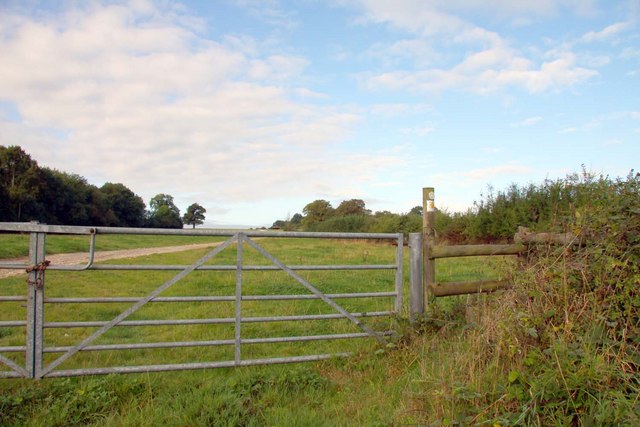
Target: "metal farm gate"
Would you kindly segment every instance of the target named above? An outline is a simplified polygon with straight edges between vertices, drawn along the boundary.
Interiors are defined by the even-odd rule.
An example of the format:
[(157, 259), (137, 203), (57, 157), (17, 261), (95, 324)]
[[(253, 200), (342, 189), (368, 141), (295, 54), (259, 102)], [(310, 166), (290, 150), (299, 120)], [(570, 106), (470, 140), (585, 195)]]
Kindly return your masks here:
[[(0, 269), (21, 269), (27, 272), (26, 296), (23, 280), (20, 287), (7, 280), (0, 281), (0, 378), (42, 378), (117, 373), (151, 372), (315, 361), (348, 354), (283, 355), (279, 357), (243, 358), (243, 345), (291, 343), (358, 338), (372, 338), (384, 344), (393, 330), (378, 331), (364, 322), (364, 318), (379, 317), (388, 318), (401, 313), (403, 280), (403, 235), (382, 233), (319, 233), (252, 231), (135, 229), (131, 228), (50, 226), (33, 223), (0, 223), (0, 232), (29, 233), (29, 263), (0, 263)], [(190, 265), (139, 265), (94, 263), (96, 236), (108, 234), (129, 235), (166, 235), (227, 237)], [(346, 239), (384, 240), (395, 245), (395, 260), (387, 264), (307, 265), (288, 265), (269, 252), (256, 240), (265, 238)], [(75, 297), (67, 294), (62, 283), (60, 292), (65, 292), (64, 298), (45, 296), (47, 271), (61, 271), (76, 275), (85, 270), (178, 272), (172, 277), (164, 280), (144, 296), (107, 296), (109, 289), (90, 289), (96, 296)], [(131, 350), (156, 351), (160, 349), (197, 348), (227, 347), (234, 350), (226, 360), (209, 360), (185, 363), (126, 364), (122, 366), (91, 366), (91, 359), (83, 359), (82, 363), (74, 363), (81, 354)], [(97, 340), (115, 327), (168, 326), (193, 325), (226, 325), (234, 335), (225, 339), (151, 342), (112, 342), (97, 344)], [(394, 276), (388, 280), (395, 288), (386, 290), (334, 293), (323, 292), (316, 284), (300, 275), (300, 271), (343, 271), (388, 270)], [(354, 332), (309, 335), (249, 337), (243, 336), (243, 324), (267, 325), (271, 322), (295, 322), (330, 319), (343, 319), (357, 328)], [(215, 302), (233, 303), (232, 315), (225, 317), (162, 319), (131, 319), (132, 315), (151, 303), (210, 303)], [(187, 296), (161, 296), (164, 292), (195, 271), (217, 271), (235, 275), (235, 291), (233, 295)], [(56, 265), (47, 261), (45, 241), (49, 234), (86, 235), (89, 241), (87, 265)], [(299, 301), (319, 300), (331, 309), (329, 313), (270, 316), (243, 316), (243, 303), (254, 301)], [(301, 293), (248, 295), (243, 290), (243, 276), (254, 271), (274, 271), (282, 273), (300, 289)], [(124, 310), (107, 310), (111, 320), (90, 320), (74, 317), (80, 315), (71, 308), (79, 304), (103, 307), (116, 307), (128, 304)], [(336, 300), (356, 301), (391, 300), (387, 309), (380, 311), (352, 311)], [(235, 249), (235, 263), (225, 265), (207, 263), (228, 248)], [(259, 253), (268, 264), (247, 266), (245, 248), (249, 248), (254, 256)], [(44, 333), (50, 330), (57, 331), (57, 335), (66, 345), (49, 345)], [(47, 321), (49, 309), (68, 317), (68, 321)], [(8, 342), (3, 338), (11, 336), (15, 342), (15, 328), (23, 328), (24, 334), (19, 334), (24, 343)], [(23, 312), (26, 307), (26, 318), (17, 319), (10, 317)], [(71, 368), (59, 369), (61, 365), (71, 359)], [(70, 335), (64, 331), (81, 331)], [(68, 344), (71, 335), (75, 341)], [(347, 243), (343, 250), (350, 251)]]

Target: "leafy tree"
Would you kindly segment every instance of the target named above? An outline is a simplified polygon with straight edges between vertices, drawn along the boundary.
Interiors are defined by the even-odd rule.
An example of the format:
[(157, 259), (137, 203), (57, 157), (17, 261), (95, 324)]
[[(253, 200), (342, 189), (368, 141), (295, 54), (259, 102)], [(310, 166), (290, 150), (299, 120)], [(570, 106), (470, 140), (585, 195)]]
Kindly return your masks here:
[(5, 221), (25, 221), (39, 219), (38, 214), (41, 210), (38, 202), (38, 198), (42, 185), (42, 180), (40, 169), (34, 160), (18, 146), (0, 147), (0, 185), (2, 189), (0, 197), (4, 200), (4, 209), (0, 210)]
[(299, 226), (302, 223), (303, 217), (300, 213), (295, 213), (291, 218), (289, 222), (289, 223), (295, 227)]
[(153, 197), (149, 202), (150, 210), (148, 216), (148, 226), (154, 228), (182, 228), (183, 224), (179, 210), (175, 205), (172, 196), (162, 193)]
[(89, 204), (90, 194), (90, 187), (85, 178), (75, 174), (69, 174), (62, 172), (57, 172), (60, 179), (61, 187), (59, 191), (63, 194), (60, 195), (65, 198), (66, 209), (66, 213), (60, 213), (64, 216), (61, 222), (73, 225), (90, 225), (91, 222)]
[(277, 220), (272, 224), (271, 228), (274, 229), (282, 229), (286, 227), (287, 226), (287, 222), (283, 220)]
[(194, 203), (188, 207), (186, 212), (183, 217), (184, 224), (191, 224), (194, 229), (196, 225), (203, 224), (205, 217), (206, 209), (197, 203)]
[(335, 216), (363, 215), (370, 215), (371, 211), (366, 209), (365, 202), (361, 199), (350, 199), (342, 202), (335, 210)]
[(410, 211), (409, 214), (413, 215), (417, 215), (422, 216), (423, 214), (423, 207), (418, 205), (418, 206), (413, 207)]
[(121, 183), (106, 183), (100, 188), (100, 192), (104, 195), (109, 210), (105, 216), (105, 220), (110, 226), (131, 227), (142, 227), (145, 223), (145, 211), (146, 207), (143, 199)]
[(327, 219), (333, 215), (334, 209), (328, 201), (319, 199), (306, 205), (303, 209), (303, 213), (305, 216), (303, 220), (303, 225), (307, 228), (311, 227), (313, 224), (325, 221)]

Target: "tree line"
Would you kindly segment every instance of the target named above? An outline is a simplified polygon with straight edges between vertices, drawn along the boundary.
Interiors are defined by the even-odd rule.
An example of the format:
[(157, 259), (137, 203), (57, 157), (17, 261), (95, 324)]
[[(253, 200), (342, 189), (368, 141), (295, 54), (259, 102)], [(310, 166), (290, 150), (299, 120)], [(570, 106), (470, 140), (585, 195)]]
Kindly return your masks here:
[(335, 209), (328, 200), (319, 199), (305, 205), (301, 213), (297, 213), (285, 220), (278, 220), (273, 223), (272, 228), (282, 229), (286, 231), (298, 230), (303, 231), (330, 232), (356, 232), (389, 233), (401, 232), (407, 233), (420, 231), (422, 226), (422, 207), (416, 206), (407, 213), (399, 214), (388, 211), (378, 211), (374, 213), (366, 207), (365, 202), (361, 199), (351, 199), (342, 201)]
[[(496, 190), (490, 186), (466, 212), (452, 212), (436, 209), (435, 218), (435, 229), (439, 241), (454, 244), (509, 242), (520, 225), (539, 232), (552, 231), (564, 232), (575, 219), (574, 215), (588, 211), (595, 191), (606, 192), (600, 187), (615, 188), (617, 181), (605, 176), (596, 177), (583, 169), (580, 173), (571, 174), (562, 179), (546, 180), (539, 184), (518, 185), (514, 183), (503, 190)], [(356, 232), (407, 233), (422, 231), (422, 206), (416, 206), (406, 213), (399, 214), (386, 211), (371, 212), (361, 199), (344, 200), (335, 209), (329, 201), (320, 199), (309, 203), (299, 212), (288, 219), (275, 221), (272, 227), (287, 230)], [(623, 182), (636, 182), (639, 176), (632, 171)], [(634, 202), (639, 203), (640, 196)]]
[[(127, 227), (181, 228), (186, 224), (194, 226), (204, 223), (206, 209), (194, 202), (182, 216), (170, 194), (160, 193), (150, 199), (148, 208), (142, 199), (122, 183), (106, 183), (100, 187), (88, 183), (84, 177), (41, 166), (18, 146), (0, 146), (0, 222), (38, 221), (49, 224), (84, 225)], [(491, 187), (465, 212), (450, 212), (436, 209), (435, 226), (439, 240), (455, 244), (510, 241), (518, 226), (525, 226), (535, 231), (563, 231), (576, 212), (588, 211), (593, 195), (595, 177), (583, 168), (582, 172), (569, 175), (565, 179), (546, 180), (540, 184), (519, 185), (513, 184), (501, 191)], [(406, 213), (379, 211), (372, 213), (361, 199), (343, 200), (335, 209), (328, 200), (318, 199), (306, 204), (301, 212), (289, 218), (275, 221), (272, 227), (287, 230), (316, 231), (403, 233), (422, 231), (422, 206), (416, 206)], [(613, 180), (607, 177), (599, 177), (601, 185), (613, 187)], [(632, 170), (625, 182), (637, 180)]]
[(151, 198), (148, 209), (143, 199), (123, 184), (108, 182), (99, 187), (88, 183), (85, 177), (39, 166), (20, 146), (0, 146), (0, 222), (17, 222), (36, 221), (48, 224), (82, 225), (126, 227), (181, 228), (186, 224), (195, 225), (202, 224), (205, 218), (206, 209), (196, 203), (192, 204), (182, 216), (171, 195), (161, 193)]

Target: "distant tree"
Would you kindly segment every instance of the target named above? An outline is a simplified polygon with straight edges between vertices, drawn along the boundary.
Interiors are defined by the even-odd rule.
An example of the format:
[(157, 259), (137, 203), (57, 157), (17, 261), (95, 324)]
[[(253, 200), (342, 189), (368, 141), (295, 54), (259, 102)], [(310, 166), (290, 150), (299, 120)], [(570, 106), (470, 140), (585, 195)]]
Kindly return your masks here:
[(18, 146), (0, 147), (0, 193), (0, 197), (4, 203), (0, 213), (4, 221), (25, 221), (37, 219), (42, 209), (38, 202), (38, 198), (43, 182), (40, 169), (34, 160)]
[(335, 216), (363, 215), (370, 215), (372, 211), (366, 209), (365, 202), (361, 199), (352, 199), (343, 201), (336, 209), (335, 212)]
[(175, 205), (172, 196), (162, 193), (153, 197), (150, 201), (149, 205), (150, 209), (148, 215), (148, 219), (147, 226), (154, 228), (182, 228), (183, 224), (179, 210)]
[(105, 197), (108, 210), (105, 215), (105, 220), (110, 226), (131, 227), (142, 227), (145, 223), (145, 211), (146, 207), (143, 199), (121, 183), (105, 183), (99, 190)]
[(196, 225), (203, 224), (205, 217), (206, 209), (197, 203), (194, 203), (188, 207), (186, 212), (183, 217), (184, 224), (191, 224), (194, 229)]
[(38, 198), (40, 208), (38, 219), (43, 222), (50, 224), (85, 225), (110, 225), (105, 219), (109, 211), (105, 197), (96, 186), (89, 184), (85, 178), (76, 174), (71, 174), (44, 167), (40, 170), (42, 185)]
[(305, 216), (303, 220), (303, 225), (308, 228), (312, 226), (313, 224), (325, 221), (327, 219), (333, 215), (334, 209), (328, 201), (319, 199), (306, 205), (303, 209), (303, 213)]
[(282, 220), (277, 220), (272, 224), (271, 229), (282, 229), (286, 227), (287, 223), (286, 221)]
[(89, 184), (85, 178), (79, 175), (56, 171), (52, 171), (58, 176), (58, 181), (60, 184), (59, 197), (64, 197), (64, 202), (65, 207), (64, 211), (58, 213), (58, 219), (61, 223), (73, 225), (92, 225), (92, 220), (91, 216), (92, 212), (91, 206), (92, 202), (92, 190), (97, 188)]
[(417, 215), (422, 216), (423, 214), (423, 207), (421, 206), (415, 206), (410, 210), (409, 214), (413, 215)]
[(289, 222), (290, 222), (290, 224), (294, 226), (298, 226), (302, 223), (303, 217), (300, 213), (295, 213), (291, 218)]

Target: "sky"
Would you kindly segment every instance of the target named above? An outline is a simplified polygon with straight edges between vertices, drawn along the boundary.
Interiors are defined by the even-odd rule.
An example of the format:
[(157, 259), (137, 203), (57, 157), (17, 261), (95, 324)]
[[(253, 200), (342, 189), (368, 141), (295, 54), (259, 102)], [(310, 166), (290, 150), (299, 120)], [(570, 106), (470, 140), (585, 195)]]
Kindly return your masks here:
[(436, 206), (451, 212), (468, 210), (491, 186), (499, 191), (513, 183), (524, 185), (558, 179), (583, 170), (618, 178), (639, 167), (640, 149), (640, 0), (350, 0), (68, 1), (0, 0), (0, 146), (19, 145), (43, 166), (85, 176), (89, 183), (122, 182), (147, 202), (158, 193), (171, 194), (182, 212), (195, 201), (207, 209), (207, 227), (266, 226), (300, 212), (311, 200), (326, 199), (336, 207), (344, 199), (361, 198), (372, 211), (406, 212), (421, 203), (422, 187), (435, 187)]

